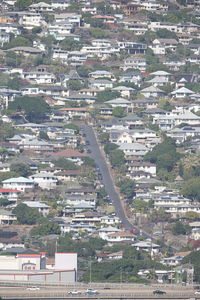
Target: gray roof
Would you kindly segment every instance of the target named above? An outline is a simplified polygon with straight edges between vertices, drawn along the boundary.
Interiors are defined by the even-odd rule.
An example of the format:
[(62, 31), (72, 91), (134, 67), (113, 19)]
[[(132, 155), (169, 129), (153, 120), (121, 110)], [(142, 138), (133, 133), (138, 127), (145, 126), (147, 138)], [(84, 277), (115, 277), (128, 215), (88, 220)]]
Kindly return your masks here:
[(9, 182), (16, 183), (23, 183), (21, 182), (29, 183), (33, 183), (34, 185), (34, 181), (30, 179), (28, 179), (24, 177), (18, 177), (16, 178), (10, 178), (3, 181), (1, 182), (4, 183), (11, 183)]

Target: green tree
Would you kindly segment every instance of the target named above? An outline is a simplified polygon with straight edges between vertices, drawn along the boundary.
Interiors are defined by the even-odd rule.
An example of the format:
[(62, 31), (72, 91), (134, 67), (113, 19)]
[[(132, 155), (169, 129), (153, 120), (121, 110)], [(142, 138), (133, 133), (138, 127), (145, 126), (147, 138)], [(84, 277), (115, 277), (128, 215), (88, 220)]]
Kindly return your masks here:
[(64, 126), (64, 128), (66, 128), (74, 130), (77, 135), (79, 132), (79, 127), (75, 124), (71, 123)]
[(135, 188), (136, 186), (135, 181), (134, 181), (130, 179), (123, 179), (119, 181), (117, 185), (119, 186), (120, 190), (120, 192), (126, 196), (130, 203), (131, 203), (133, 198), (135, 194)]
[(16, 215), (17, 219), (17, 220), (20, 224), (24, 224), (31, 225), (38, 223), (42, 218), (41, 214), (39, 213), (37, 209), (28, 207), (26, 204), (22, 203), (20, 203), (13, 209), (13, 213)]
[(18, 111), (24, 111), (26, 115), (26, 118), (31, 122), (39, 123), (43, 121), (46, 117), (46, 114), (49, 112), (50, 108), (48, 104), (40, 97), (35, 97), (24, 96), (20, 97), (16, 97), (14, 101), (9, 103), (8, 109), (12, 109)]
[(125, 160), (124, 152), (121, 150), (115, 149), (117, 150), (113, 150), (110, 154), (110, 161), (113, 167), (117, 167), (118, 168), (122, 166), (123, 164), (124, 166)]
[(20, 175), (18, 176), (26, 177), (30, 176), (32, 173), (32, 172), (29, 166), (23, 163), (15, 163), (11, 165), (10, 168), (11, 171), (16, 173)]
[(39, 134), (39, 138), (43, 140), (49, 141), (49, 137), (47, 133), (44, 131), (40, 131)]
[(80, 77), (88, 77), (88, 75), (91, 71), (91, 69), (89, 67), (82, 65), (78, 67), (77, 66), (77, 71)]
[(122, 118), (126, 116), (126, 111), (124, 107), (114, 107), (112, 112), (113, 116), (120, 118)]
[(98, 138), (100, 142), (100, 143), (107, 144), (109, 140), (109, 133), (107, 132), (103, 132), (99, 134)]
[(19, 37), (16, 37), (12, 39), (11, 40), (9, 43), (4, 44), (4, 48), (3, 46), (4, 49), (8, 49), (21, 46), (22, 47), (28, 47), (32, 46), (32, 41), (27, 38), (22, 36), (17, 36)]
[(176, 151), (176, 146), (175, 142), (172, 138), (168, 137), (165, 137), (164, 141), (161, 143), (155, 146), (152, 151), (148, 152), (144, 157), (144, 160), (149, 161), (152, 163), (156, 163), (157, 169), (164, 169), (168, 171), (171, 171), (176, 163), (182, 156), (181, 154)]
[(144, 212), (147, 211), (148, 207), (149, 207), (148, 202), (144, 201), (145, 200), (135, 199), (133, 202), (133, 207), (136, 211), (140, 212)]
[(57, 223), (52, 222), (48, 221), (45, 221), (45, 222), (36, 227), (34, 227), (31, 231), (31, 235), (34, 236), (44, 236), (52, 234), (59, 234), (61, 233), (59, 224)]
[(77, 167), (74, 162), (71, 161), (67, 159), (63, 158), (60, 158), (54, 162), (54, 165), (61, 168), (61, 169), (68, 170), (76, 170), (77, 168)]
[(164, 28), (162, 29), (160, 29), (156, 31), (157, 36), (160, 38), (164, 38), (175, 39), (177, 40), (177, 37), (175, 33)]
[(20, 10), (25, 10), (32, 4), (32, 0), (17, 0), (15, 3), (15, 7)]
[(172, 233), (175, 235), (185, 235), (191, 232), (191, 229), (189, 225), (186, 225), (180, 222), (176, 222), (172, 228)]
[(11, 204), (11, 202), (6, 198), (0, 198), (0, 205), (1, 207), (5, 207)]
[(83, 160), (84, 163), (82, 164), (85, 166), (95, 167), (95, 162), (93, 158), (89, 157), (84, 157)]
[(117, 144), (108, 142), (108, 143), (105, 144), (104, 149), (104, 150), (106, 154), (110, 154), (112, 151), (117, 149), (118, 147), (118, 145)]
[(186, 181), (183, 186), (181, 190), (181, 194), (184, 196), (189, 198), (195, 201), (199, 201), (200, 203), (200, 188), (199, 190), (200, 184), (200, 178), (198, 177), (196, 178), (192, 178)]
[(80, 42), (73, 40), (75, 39), (69, 38), (65, 38), (60, 44), (61, 48), (68, 51), (72, 51), (76, 50), (76, 51), (80, 50), (82, 46)]
[(2, 121), (0, 121), (0, 141), (4, 141), (8, 138), (10, 138), (14, 136), (15, 131), (11, 124), (9, 123), (5, 123)]
[(79, 90), (83, 88), (83, 84), (78, 80), (69, 80), (67, 83), (68, 88), (72, 90)]
[(106, 90), (105, 91), (99, 92), (98, 91), (97, 98), (97, 102), (103, 102), (111, 100), (115, 98), (120, 97), (120, 93), (116, 91)]

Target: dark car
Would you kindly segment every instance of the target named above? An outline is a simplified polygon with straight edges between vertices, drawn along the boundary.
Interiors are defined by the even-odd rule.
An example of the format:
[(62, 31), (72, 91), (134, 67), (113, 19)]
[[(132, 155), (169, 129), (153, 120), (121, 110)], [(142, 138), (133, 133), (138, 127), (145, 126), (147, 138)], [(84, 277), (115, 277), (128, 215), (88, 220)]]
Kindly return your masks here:
[(86, 145), (90, 145), (90, 143), (87, 139), (86, 141)]
[(165, 291), (159, 290), (154, 290), (153, 293), (155, 295), (164, 295), (167, 293)]
[(92, 151), (89, 149), (87, 149), (87, 153), (91, 153)]

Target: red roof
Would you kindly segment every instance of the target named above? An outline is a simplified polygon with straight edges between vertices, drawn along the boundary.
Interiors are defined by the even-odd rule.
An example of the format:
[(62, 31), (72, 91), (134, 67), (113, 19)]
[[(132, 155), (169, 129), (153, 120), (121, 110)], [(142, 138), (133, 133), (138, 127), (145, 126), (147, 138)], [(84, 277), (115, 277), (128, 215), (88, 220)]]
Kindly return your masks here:
[(3, 192), (10, 192), (21, 193), (22, 191), (14, 189), (12, 189), (0, 188), (0, 193)]
[(52, 154), (53, 156), (64, 157), (86, 157), (87, 155), (83, 153), (81, 153), (75, 150), (71, 149), (66, 149), (58, 152), (56, 152)]

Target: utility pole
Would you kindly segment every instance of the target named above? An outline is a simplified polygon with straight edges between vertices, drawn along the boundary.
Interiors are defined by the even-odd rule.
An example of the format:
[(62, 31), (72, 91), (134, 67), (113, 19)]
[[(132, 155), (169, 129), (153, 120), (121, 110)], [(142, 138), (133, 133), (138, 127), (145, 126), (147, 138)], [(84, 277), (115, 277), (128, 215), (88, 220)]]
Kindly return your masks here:
[(91, 256), (90, 258), (90, 265), (89, 263), (90, 268), (89, 271), (90, 283), (91, 285), (92, 277), (92, 265)]

